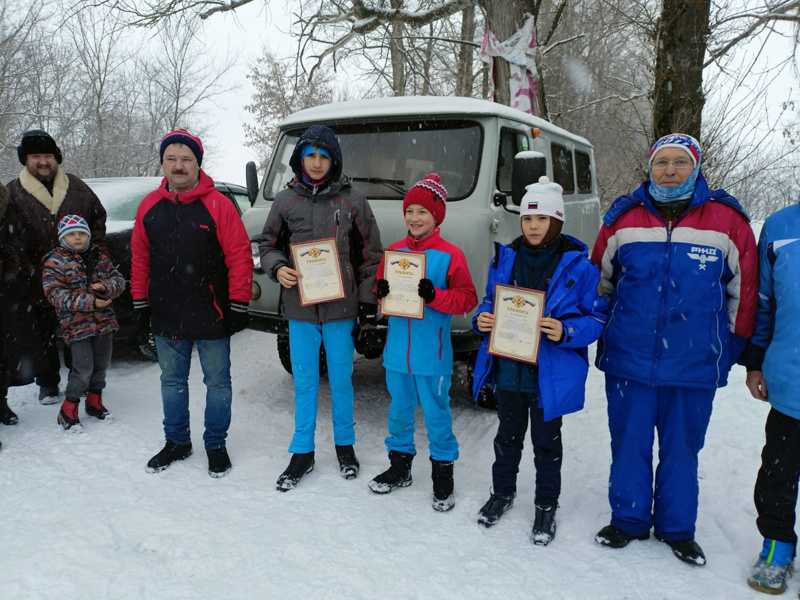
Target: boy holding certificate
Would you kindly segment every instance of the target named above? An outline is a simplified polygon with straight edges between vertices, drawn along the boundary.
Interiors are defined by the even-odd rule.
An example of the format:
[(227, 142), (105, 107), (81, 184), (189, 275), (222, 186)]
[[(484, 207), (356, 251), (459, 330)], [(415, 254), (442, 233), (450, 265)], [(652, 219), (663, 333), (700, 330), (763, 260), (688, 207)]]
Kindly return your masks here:
[[(289, 325), (290, 354), (295, 392), (295, 431), (289, 450), (292, 455), (289, 465), (277, 480), (277, 489), (284, 492), (294, 488), (302, 477), (313, 469), (314, 461), (320, 346), (324, 342), (330, 385), (335, 448), (342, 476), (346, 479), (356, 478), (360, 466), (353, 448), (355, 438), (353, 412), (354, 394), (352, 384), (354, 341), (352, 334), (357, 316), (361, 323), (375, 316), (378, 304), (373, 290), (382, 246), (377, 224), (366, 198), (353, 187), (342, 171), (342, 152), (334, 132), (326, 127), (314, 124), (300, 136), (289, 163), (296, 176), (275, 198), (264, 226), (259, 246), (262, 268), (271, 278), (282, 285), (281, 310)], [(308, 246), (308, 252), (323, 258), (338, 254), (338, 260), (327, 265), (335, 276), (327, 278), (338, 285), (338, 293), (326, 298), (303, 299), (299, 289), (304, 267), (311, 290), (324, 282), (319, 274), (293, 259), (289, 244)]]
[(410, 252), (409, 259), (382, 259), (378, 269), (377, 294), (385, 308), (395, 296), (408, 296), (407, 277), (389, 275), (393, 262), (403, 263), (402, 273), (412, 273), (415, 266), (424, 266), (424, 274), (419, 280), (415, 292), (424, 303), (421, 315), (399, 316), (394, 311), (389, 318), (388, 334), (383, 356), (387, 385), (392, 398), (388, 418), (389, 436), (386, 441), (391, 467), (369, 482), (370, 489), (377, 494), (387, 494), (397, 487), (406, 487), (412, 483), (411, 466), (415, 454), (414, 435), (415, 411), (418, 403), (422, 405), (428, 435), (433, 484), (433, 508), (441, 513), (454, 507), (453, 465), (458, 456), (458, 443), (452, 431), (452, 420), (449, 404), (449, 393), (453, 363), (453, 354), (450, 337), (451, 315), (467, 313), (477, 305), (477, 297), (463, 251), (440, 237), (439, 226), (445, 218), (447, 193), (438, 175), (430, 174), (409, 189), (404, 198), (403, 209), (408, 232), (407, 237), (392, 244), (386, 253), (392, 256)]
[[(494, 442), (495, 460), (492, 470), (493, 486), (489, 499), (479, 512), (478, 523), (488, 527), (495, 525), (507, 509), (511, 508), (516, 492), (516, 479), (530, 412), (531, 433), (536, 471), (535, 516), (531, 539), (534, 544), (547, 545), (555, 536), (556, 524), (555, 517), (561, 486), (562, 443), (561, 434), (562, 415), (578, 411), (583, 408), (588, 367), (587, 347), (601, 335), (606, 321), (607, 305), (599, 287), (600, 277), (597, 267), (590, 263), (585, 243), (561, 232), (564, 220), (563, 188), (542, 175), (538, 183), (529, 185), (520, 205), (522, 235), (507, 245), (495, 244), (495, 257), (490, 266), (485, 296), (473, 319), (473, 330), (484, 337), (476, 362), (473, 387), (474, 398), (486, 384), (496, 386), (499, 426)], [(536, 324), (543, 335), (539, 345), (537, 365), (488, 353), (490, 334), (495, 324), (495, 284), (515, 286), (545, 292), (544, 316)]]

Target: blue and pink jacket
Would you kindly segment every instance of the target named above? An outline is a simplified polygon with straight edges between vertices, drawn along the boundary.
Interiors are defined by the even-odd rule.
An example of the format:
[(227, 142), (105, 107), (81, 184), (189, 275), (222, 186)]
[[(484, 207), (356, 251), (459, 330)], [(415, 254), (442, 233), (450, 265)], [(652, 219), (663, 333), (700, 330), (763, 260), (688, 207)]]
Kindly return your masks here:
[(668, 223), (654, 207), (646, 182), (632, 194), (617, 198), (606, 214), (592, 253), (592, 261), (600, 266), (603, 290), (609, 301), (609, 317), (606, 329), (598, 344), (596, 366), (606, 373), (650, 385), (704, 388), (723, 387), (727, 382), (727, 375), (753, 331), (757, 298), (757, 255), (755, 241), (748, 217), (738, 201), (723, 190), (710, 191), (701, 173), (686, 211)]
[[(426, 278), (431, 280), (435, 288), (435, 299), (425, 306), (424, 318), (420, 320), (397, 317), (390, 317), (383, 364), (386, 369), (409, 374), (429, 376), (452, 375), (453, 355), (450, 334), (452, 315), (469, 313), (477, 304), (477, 296), (464, 254), (459, 248), (440, 237), (440, 232), (437, 226), (429, 237), (418, 241), (411, 236), (390, 245), (389, 250), (404, 250), (426, 254)], [(377, 279), (383, 278), (384, 263), (382, 258), (378, 268)]]

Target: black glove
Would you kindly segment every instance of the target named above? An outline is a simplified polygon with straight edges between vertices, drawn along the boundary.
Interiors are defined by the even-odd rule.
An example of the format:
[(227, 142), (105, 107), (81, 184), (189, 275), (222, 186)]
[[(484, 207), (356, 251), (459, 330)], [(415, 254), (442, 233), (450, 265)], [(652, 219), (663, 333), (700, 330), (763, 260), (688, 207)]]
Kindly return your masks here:
[(419, 283), (418, 292), (419, 296), (427, 303), (431, 303), (436, 298), (436, 292), (433, 284), (430, 279), (421, 279)]
[(227, 317), (228, 321), (228, 329), (230, 336), (245, 329), (249, 323), (248, 305), (249, 304), (237, 301), (231, 301)]
[(151, 310), (146, 300), (134, 300), (134, 309), (138, 327), (137, 342), (140, 352), (147, 358), (154, 361), (158, 359), (155, 343), (155, 339), (151, 332)]
[(376, 295), (378, 299), (383, 298), (389, 295), (390, 291), (390, 288), (388, 280), (382, 279), (377, 280)]

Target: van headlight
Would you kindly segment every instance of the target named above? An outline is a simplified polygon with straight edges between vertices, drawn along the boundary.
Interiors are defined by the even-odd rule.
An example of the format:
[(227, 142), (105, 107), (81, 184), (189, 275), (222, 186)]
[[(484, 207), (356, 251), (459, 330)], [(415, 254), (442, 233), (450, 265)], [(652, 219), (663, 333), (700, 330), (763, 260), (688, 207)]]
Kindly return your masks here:
[(253, 262), (253, 268), (261, 270), (261, 264), (259, 248), (259, 242), (251, 242), (251, 254)]

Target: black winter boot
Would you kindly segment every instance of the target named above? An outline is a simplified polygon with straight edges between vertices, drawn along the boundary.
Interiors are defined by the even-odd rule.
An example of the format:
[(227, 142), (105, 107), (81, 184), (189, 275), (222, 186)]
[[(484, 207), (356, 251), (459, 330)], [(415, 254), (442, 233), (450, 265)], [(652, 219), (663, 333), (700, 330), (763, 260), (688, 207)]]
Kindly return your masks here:
[(216, 449), (207, 450), (208, 464), (208, 472), (211, 477), (216, 478), (220, 478), (226, 476), (232, 468), (232, 466), (226, 447), (214, 448)]
[(497, 495), (492, 492), (489, 499), (479, 511), (478, 524), (483, 525), (488, 528), (494, 526), (500, 519), (505, 512), (513, 506), (513, 498), (504, 498)]
[(314, 466), (314, 451), (306, 453), (293, 454), (289, 464), (285, 471), (280, 475), (276, 485), (278, 491), (285, 492), (295, 488), (302, 477), (313, 470)]
[(360, 464), (355, 454), (353, 445), (348, 445), (344, 446), (336, 445), (335, 447), (341, 474), (346, 479), (355, 479), (357, 476), (360, 468)]
[(18, 423), (18, 416), (12, 411), (8, 405), (7, 397), (2, 397), (4, 398), (0, 398), (0, 423), (7, 425), (14, 425)]
[(368, 485), (373, 492), (380, 494), (386, 494), (398, 487), (406, 487), (412, 484), (411, 467), (414, 455), (395, 451), (389, 451), (390, 468), (370, 481)]
[(537, 506), (535, 512), (535, 519), (531, 534), (531, 540), (535, 545), (546, 546), (554, 539), (556, 532), (556, 524), (555, 515), (557, 506)]
[(454, 461), (439, 461), (431, 458), (432, 468), (433, 492), (433, 500), (432, 505), (434, 509), (440, 512), (446, 512), (452, 509), (455, 505), (453, 472), (454, 468)]
[(160, 452), (150, 459), (146, 466), (145, 471), (149, 473), (154, 473), (162, 471), (169, 467), (173, 463), (179, 460), (183, 460), (192, 455), (192, 446), (191, 442), (184, 445), (179, 445), (167, 439), (165, 446)]
[(641, 536), (634, 536), (624, 531), (613, 525), (607, 525), (598, 532), (595, 537), (595, 541), (600, 544), (611, 548), (618, 549), (627, 546), (631, 541), (638, 540), (645, 540), (649, 538), (649, 532)]
[(706, 563), (706, 558), (700, 546), (693, 539), (689, 539), (670, 541), (664, 540), (657, 536), (656, 538), (670, 546), (673, 553), (676, 557), (682, 561), (695, 566), (704, 566)]

